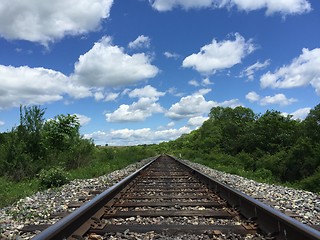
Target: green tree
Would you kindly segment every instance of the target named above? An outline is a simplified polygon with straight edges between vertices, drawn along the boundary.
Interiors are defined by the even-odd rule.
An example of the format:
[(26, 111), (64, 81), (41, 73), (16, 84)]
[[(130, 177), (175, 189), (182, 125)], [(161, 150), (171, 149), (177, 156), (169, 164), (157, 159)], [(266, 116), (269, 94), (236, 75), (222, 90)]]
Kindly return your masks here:
[(313, 142), (320, 142), (320, 104), (319, 104), (313, 109), (311, 109), (305, 120), (303, 122), (305, 136), (310, 138)]
[(215, 132), (219, 134), (220, 144), (221, 148), (226, 152), (234, 155), (248, 148), (247, 144), (250, 138), (248, 134), (252, 130), (256, 117), (255, 113), (250, 109), (239, 106), (233, 109), (229, 107), (225, 108), (219, 107), (212, 108), (209, 115), (209, 122), (216, 127)]
[(83, 166), (89, 162), (90, 156), (93, 150), (93, 143), (91, 140), (83, 139), (79, 133), (80, 125), (79, 121), (76, 115), (65, 115), (61, 114), (50, 120), (45, 123), (43, 134), (45, 139), (46, 145), (50, 150), (50, 155), (48, 159), (52, 166), (57, 164), (64, 165), (68, 169), (73, 169), (78, 167)]
[(45, 109), (41, 109), (40, 106), (32, 106), (28, 107), (24, 106), (24, 107), (20, 106), (20, 124), (17, 129), (18, 135), (19, 140), (25, 144), (25, 150), (31, 157), (34, 162), (44, 157), (45, 151), (42, 140), (41, 132), (45, 121), (44, 117)]
[(255, 143), (256, 147), (262, 150), (266, 153), (272, 154), (277, 152), (283, 149), (287, 149), (291, 147), (295, 143), (299, 136), (298, 134), (299, 128), (299, 122), (292, 120), (292, 115), (284, 116), (278, 111), (268, 111), (263, 115), (255, 122), (253, 131), (254, 135), (253, 135), (252, 139)]
[(65, 115), (61, 114), (46, 122), (44, 128), (44, 136), (46, 140), (47, 146), (52, 149), (63, 151), (69, 149), (80, 137), (79, 128), (80, 130), (80, 124), (78, 120), (76, 115), (69, 115), (71, 114)]

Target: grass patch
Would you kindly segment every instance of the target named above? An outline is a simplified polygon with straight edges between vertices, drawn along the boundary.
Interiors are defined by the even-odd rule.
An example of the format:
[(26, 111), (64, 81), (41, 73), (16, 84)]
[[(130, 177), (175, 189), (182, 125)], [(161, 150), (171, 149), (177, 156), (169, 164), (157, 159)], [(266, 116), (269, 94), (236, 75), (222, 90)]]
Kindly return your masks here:
[(0, 206), (1, 208), (13, 203), (20, 199), (33, 194), (38, 191), (39, 187), (39, 183), (37, 179), (27, 180), (20, 182), (15, 182), (11, 181), (4, 177), (0, 177)]
[[(105, 147), (103, 148), (96, 148), (92, 156), (92, 160), (86, 166), (68, 171), (66, 173), (69, 177), (70, 180), (77, 179), (81, 179), (94, 178), (102, 175), (107, 174), (113, 171), (121, 169), (128, 165), (143, 159), (157, 155), (153, 150), (149, 151), (144, 147), (125, 147), (121, 148), (111, 147)], [(0, 177), (0, 208), (7, 206), (19, 200), (20, 199), (33, 194), (41, 189), (38, 178), (16, 182), (10, 180), (5, 177)], [(58, 181), (50, 175), (50, 181)]]

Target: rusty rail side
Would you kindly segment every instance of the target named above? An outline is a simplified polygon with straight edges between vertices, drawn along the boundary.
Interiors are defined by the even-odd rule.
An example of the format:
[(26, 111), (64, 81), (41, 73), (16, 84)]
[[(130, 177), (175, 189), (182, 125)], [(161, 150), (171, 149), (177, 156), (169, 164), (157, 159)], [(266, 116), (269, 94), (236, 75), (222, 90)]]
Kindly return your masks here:
[(276, 239), (293, 240), (320, 240), (320, 232), (292, 218), (257, 200), (214, 179), (205, 174), (202, 173), (185, 163), (171, 156), (182, 164), (192, 169), (192, 172), (210, 188), (214, 190), (217, 194), (228, 202), (232, 206), (238, 209), (243, 216), (252, 222), (257, 223), (259, 228), (271, 237), (276, 237)]
[(160, 157), (158, 156), (152, 160), (148, 163), (139, 169), (116, 184), (109, 188), (105, 191), (73, 212), (69, 215), (57, 222), (34, 237), (33, 240), (49, 240), (66, 239), (72, 235), (74, 231), (80, 227), (84, 223), (88, 220), (100, 209), (104, 206), (104, 204), (110, 200), (125, 187), (134, 179), (145, 169), (156, 160)]

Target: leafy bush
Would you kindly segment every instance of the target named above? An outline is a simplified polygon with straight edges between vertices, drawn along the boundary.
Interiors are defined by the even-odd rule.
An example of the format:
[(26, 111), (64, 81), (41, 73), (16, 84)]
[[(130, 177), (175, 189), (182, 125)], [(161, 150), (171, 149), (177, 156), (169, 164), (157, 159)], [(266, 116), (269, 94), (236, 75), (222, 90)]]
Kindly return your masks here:
[(316, 173), (304, 179), (300, 182), (301, 187), (304, 189), (318, 193), (320, 193), (320, 167), (319, 167), (316, 172)]
[(259, 169), (254, 172), (254, 176), (259, 179), (262, 180), (273, 180), (273, 176), (271, 171), (269, 169), (261, 168)]
[(41, 188), (47, 188), (58, 187), (63, 185), (69, 182), (69, 178), (67, 173), (60, 167), (55, 167), (48, 170), (41, 170), (39, 174), (39, 183)]

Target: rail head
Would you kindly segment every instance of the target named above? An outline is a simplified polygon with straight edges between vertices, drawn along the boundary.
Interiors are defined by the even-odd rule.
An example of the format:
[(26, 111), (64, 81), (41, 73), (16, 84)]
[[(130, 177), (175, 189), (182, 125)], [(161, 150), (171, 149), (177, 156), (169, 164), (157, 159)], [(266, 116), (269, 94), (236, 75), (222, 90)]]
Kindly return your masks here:
[(159, 158), (159, 156), (153, 158), (150, 162), (146, 164), (142, 167), (122, 180), (106, 190), (67, 216), (57, 222), (34, 237), (33, 240), (47, 240), (66, 239), (71, 236), (72, 233), (84, 223), (96, 212), (103, 207), (106, 202), (110, 200), (126, 186), (134, 179), (145, 169), (151, 164)]
[(292, 218), (269, 206), (249, 196), (218, 181), (207, 175), (202, 173), (196, 169), (174, 157), (170, 156), (188, 168), (201, 179), (211, 188), (231, 205), (237, 208), (244, 217), (257, 223), (259, 228), (270, 236), (277, 235), (276, 239), (295, 240), (320, 240), (320, 232)]

